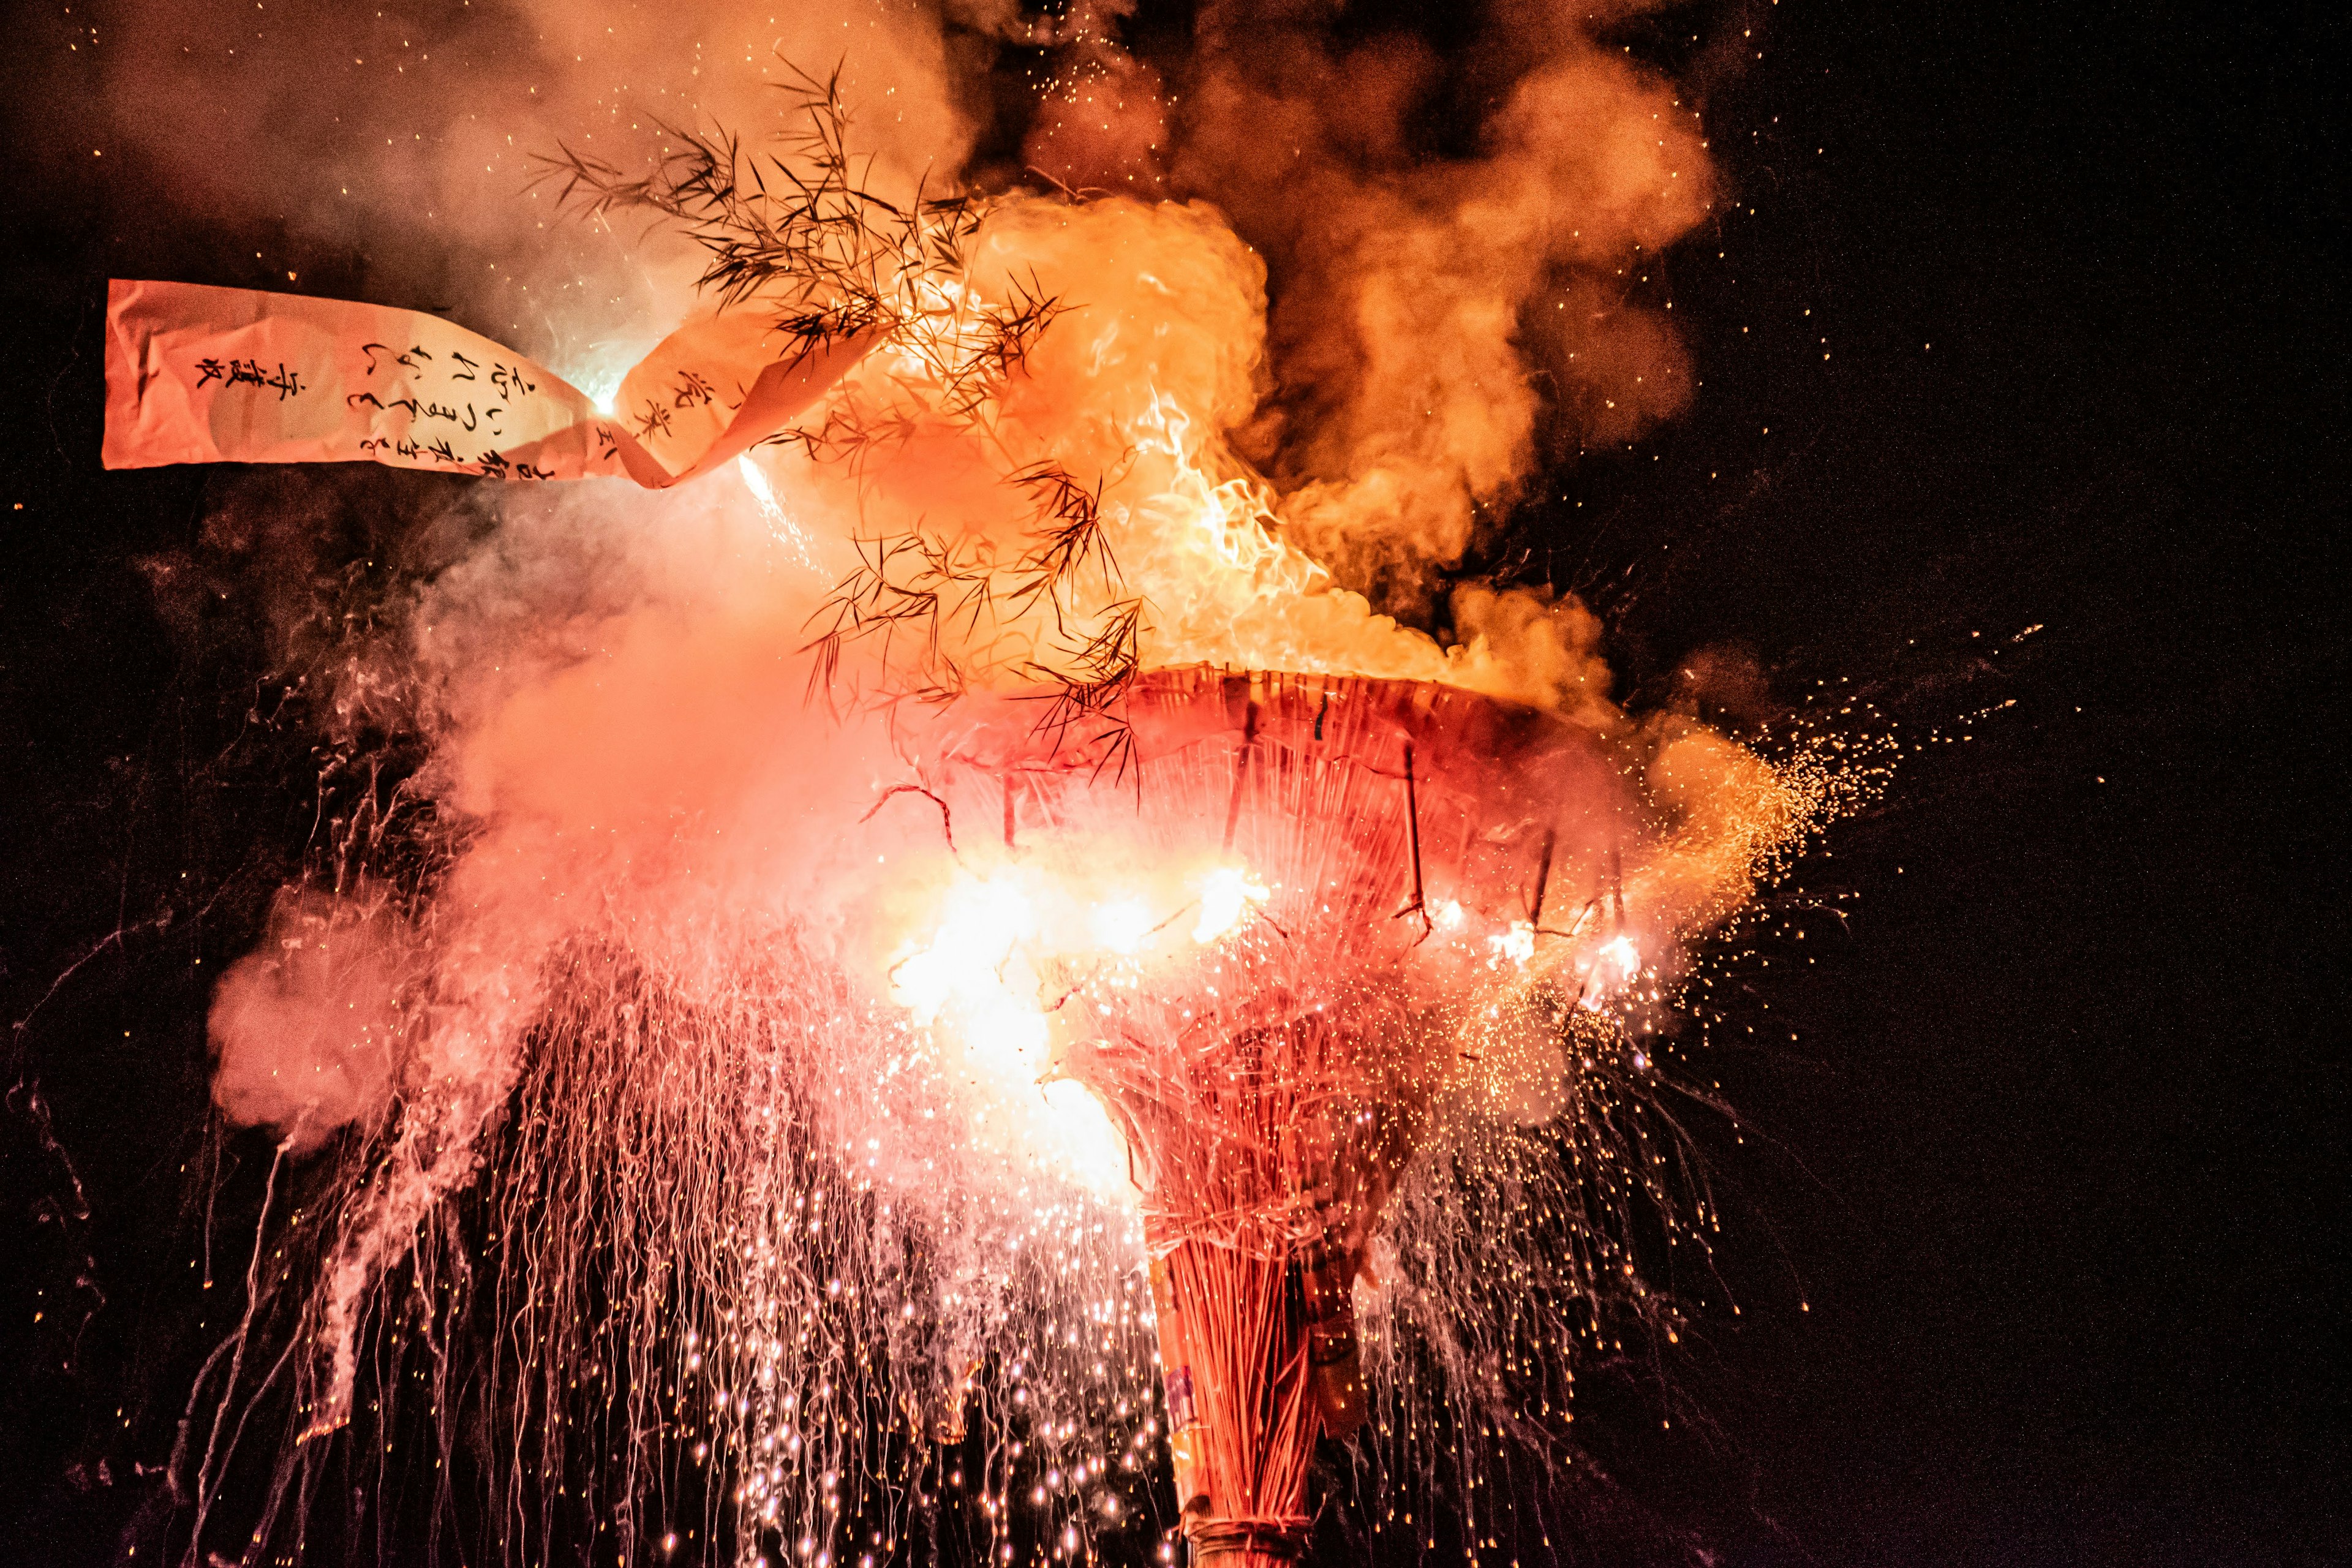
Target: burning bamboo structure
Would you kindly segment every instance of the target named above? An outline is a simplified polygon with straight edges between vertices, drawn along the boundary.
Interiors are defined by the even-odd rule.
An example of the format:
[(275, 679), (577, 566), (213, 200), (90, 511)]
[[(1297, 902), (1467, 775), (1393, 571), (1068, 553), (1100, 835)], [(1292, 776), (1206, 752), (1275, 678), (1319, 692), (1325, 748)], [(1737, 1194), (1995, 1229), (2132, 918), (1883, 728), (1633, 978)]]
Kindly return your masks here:
[(1178, 1499), (1195, 1562), (1239, 1567), (1297, 1560), (1307, 1546), (1308, 1474), (1318, 1435), (1349, 1438), (1366, 1418), (1352, 1293), (1389, 1195), (1435, 1112), (1433, 1093), (1456, 1066), (1452, 1014), (1481, 977), (1458, 943), (1428, 943), (1435, 930), (1473, 921), (1532, 938), (1570, 887), (1604, 885), (1617, 784), (1601, 741), (1545, 714), (1440, 684), (1192, 668), (1138, 676), (1118, 703), (1118, 728), (1076, 738), (1003, 709), (959, 732), (949, 796), (984, 811), (993, 792), (1011, 848), (1127, 841), (1141, 860), (1214, 865), (1185, 962), (1146, 977), (1073, 975), (1057, 1006), (1076, 1012), (1049, 1073), (1077, 1081), (1102, 1104), (1120, 1133), (1143, 1209)]

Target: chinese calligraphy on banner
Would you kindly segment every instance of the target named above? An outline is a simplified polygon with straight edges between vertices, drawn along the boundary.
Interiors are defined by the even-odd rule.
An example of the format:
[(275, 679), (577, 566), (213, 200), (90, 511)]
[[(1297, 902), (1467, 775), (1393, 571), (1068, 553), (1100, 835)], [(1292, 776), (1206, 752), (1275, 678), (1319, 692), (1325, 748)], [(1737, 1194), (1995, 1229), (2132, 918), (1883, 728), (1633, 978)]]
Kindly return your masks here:
[(749, 310), (709, 317), (671, 334), (624, 378), (612, 414), (554, 374), (485, 338), (429, 314), (346, 301), (198, 285), (121, 279), (110, 281), (105, 361), (107, 400), (102, 461), (110, 469), (183, 463), (362, 461), (520, 479), (569, 479), (608, 474), (661, 489), (714, 468), (782, 430), (815, 403), (878, 341), (874, 334), (814, 342), (782, 331)]

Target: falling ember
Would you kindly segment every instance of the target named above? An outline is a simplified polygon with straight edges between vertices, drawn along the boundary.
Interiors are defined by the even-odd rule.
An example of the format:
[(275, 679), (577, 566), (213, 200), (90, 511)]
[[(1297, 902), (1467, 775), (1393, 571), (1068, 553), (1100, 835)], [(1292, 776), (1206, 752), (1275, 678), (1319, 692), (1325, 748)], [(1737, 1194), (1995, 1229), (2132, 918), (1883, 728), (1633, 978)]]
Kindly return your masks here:
[[(1682, 1310), (1634, 1263), (1643, 1237), (1704, 1247), (1705, 1186), (1635, 1028), (1663, 1016), (1692, 943), (1737, 916), (1793, 847), (1834, 812), (1852, 772), (1767, 759), (1684, 717), (1635, 718), (1611, 703), (1594, 622), (1571, 598), (1465, 588), (1454, 647), (1377, 613), (1297, 542), (1467, 508), (1450, 454), (1408, 460), (1358, 387), (1349, 417), (1381, 458), (1344, 482), (1285, 489), (1227, 434), (1257, 413), (1265, 353), (1265, 268), (1206, 205), (1065, 194), (885, 200), (859, 187), (831, 86), (812, 86), (788, 183), (751, 172), (725, 138), (686, 139), (647, 179), (573, 153), (555, 161), (572, 209), (657, 213), (710, 252), (692, 318), (629, 375), (614, 416), (567, 389), (555, 434), (583, 473), (599, 421), (630, 416), (648, 487), (735, 464), (671, 492), (519, 495), (496, 539), (422, 585), (400, 634), (352, 661), (430, 745), (432, 765), (323, 849), (336, 874), (282, 896), (270, 940), (223, 980), (211, 1023), (226, 1113), (274, 1131), (301, 1181), (299, 1235), (266, 1212), (243, 1325), (194, 1476), (192, 1557), (228, 1489), (236, 1435), (286, 1370), (289, 1454), (257, 1517), (233, 1526), (253, 1542), (302, 1541), (312, 1485), (341, 1446), (394, 1452), (414, 1419), (504, 1518), (515, 1562), (592, 1546), (742, 1563), (1049, 1553), (1153, 1541), (1150, 1476), (1169, 1472), (1193, 1559), (1244, 1566), (1306, 1552), (1320, 1438), (1352, 1444), (1374, 1471), (1433, 1488), (1440, 1434), (1505, 1428), (1563, 1444), (1579, 1349)], [(427, 460), (379, 399), (354, 429), (133, 376), (124, 406), (212, 454)], [(1671, 239), (1699, 181), (1639, 201), (1640, 148), (1611, 169), (1621, 205)], [(1650, 112), (1627, 68), (1576, 61), (1596, 103)], [(1512, 100), (1524, 141), (1561, 89), (1552, 74)], [(1479, 179), (1525, 198), (1516, 164)]]

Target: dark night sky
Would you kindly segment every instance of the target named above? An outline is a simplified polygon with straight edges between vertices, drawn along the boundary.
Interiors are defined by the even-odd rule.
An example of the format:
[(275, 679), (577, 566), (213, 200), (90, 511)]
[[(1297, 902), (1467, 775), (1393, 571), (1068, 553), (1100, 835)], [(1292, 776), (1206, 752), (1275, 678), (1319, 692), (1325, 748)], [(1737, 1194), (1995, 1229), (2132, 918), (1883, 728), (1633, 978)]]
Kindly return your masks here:
[[(1512, 534), (1605, 612), (1624, 685), (1655, 692), (1696, 648), (1745, 649), (1784, 702), (1843, 679), (1914, 731), (1957, 737), (1910, 761), (1881, 808), (1838, 829), (1797, 880), (1860, 895), (1843, 933), (1819, 921), (1750, 1004), (1798, 1037), (1714, 1063), (1756, 1134), (1717, 1150), (1743, 1316), (1709, 1321), (1674, 1373), (1682, 1418), (1669, 1434), (1633, 1398), (1592, 1441), (1643, 1507), (1700, 1533), (1726, 1565), (2313, 1564), (2352, 1561), (2345, 1421), (2341, 787), (2325, 737), (2341, 724), (2332, 582), (2344, 510), (2341, 197), (2324, 60), (2348, 58), (2344, 27), (2233, 5), (1790, 4), (1755, 6), (1766, 57), (1711, 86), (1706, 117), (1739, 206), (1669, 258), (1704, 386), (1693, 412), (1631, 453), (1583, 465)], [(205, 977), (248, 943), (263, 900), (303, 841), (307, 751), (291, 733), (217, 766), (262, 673), (259, 635), (215, 619), (193, 636), (164, 624), (148, 559), (184, 547), (233, 477), (184, 469), (107, 476), (97, 468), (100, 281), (110, 272), (228, 283), (252, 234), (207, 231), (129, 169), (58, 186), (51, 164), (5, 195), (0, 301), (0, 1009), (13, 1024), (0, 1176), (0, 1562), (100, 1563), (148, 1499), (199, 1337), (174, 1268), (200, 1205)], [(355, 555), (451, 482), (372, 473), (312, 479), (329, 535)], [(270, 236), (329, 294), (355, 263)]]

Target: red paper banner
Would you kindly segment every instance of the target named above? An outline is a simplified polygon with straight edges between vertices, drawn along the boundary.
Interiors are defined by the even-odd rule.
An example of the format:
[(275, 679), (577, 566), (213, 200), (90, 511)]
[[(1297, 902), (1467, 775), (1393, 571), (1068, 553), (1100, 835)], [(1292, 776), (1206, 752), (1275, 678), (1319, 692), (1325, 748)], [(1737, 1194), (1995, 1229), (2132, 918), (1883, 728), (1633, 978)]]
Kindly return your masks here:
[(625, 377), (611, 415), (558, 376), (491, 341), (425, 313), (345, 301), (200, 285), (111, 279), (104, 360), (107, 398), (102, 462), (110, 468), (215, 462), (281, 463), (356, 461), (523, 479), (569, 479), (608, 474), (660, 489), (710, 469), (781, 431), (822, 397), (879, 340), (877, 333), (813, 343), (744, 311), (711, 316), (674, 332)]

